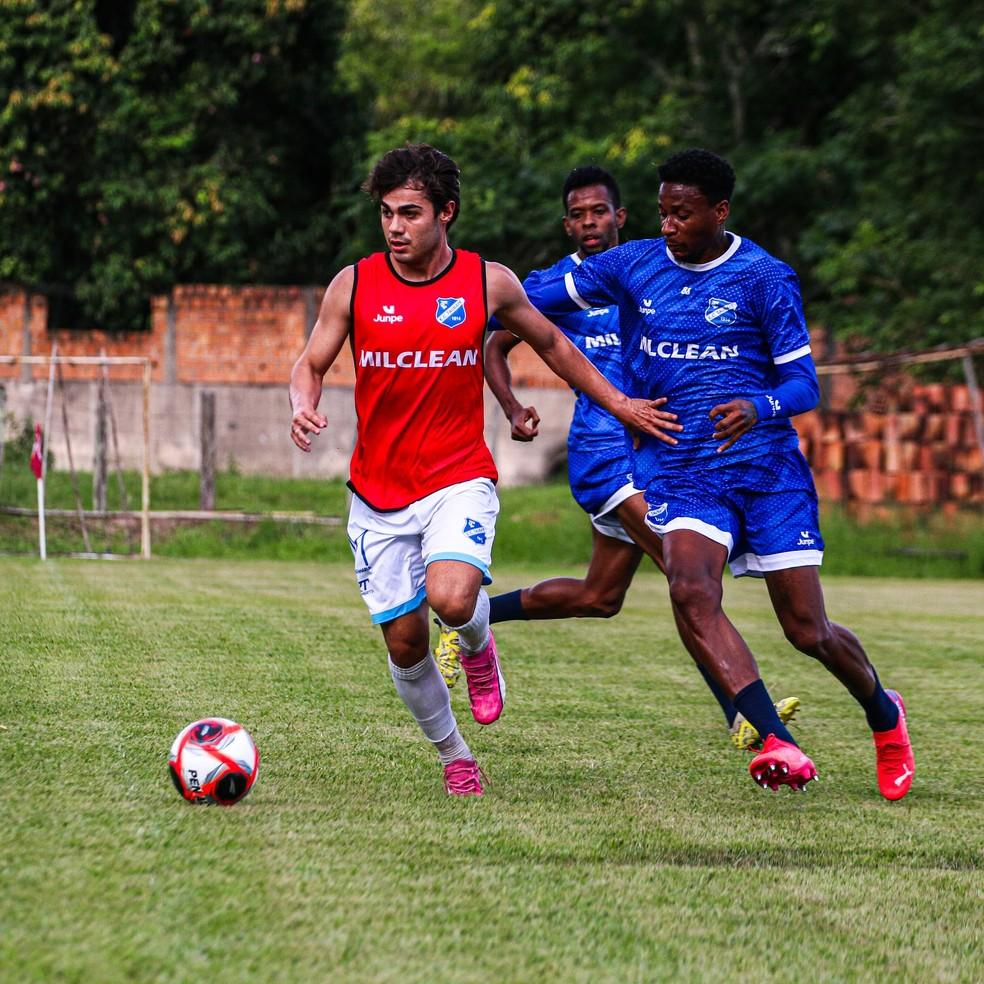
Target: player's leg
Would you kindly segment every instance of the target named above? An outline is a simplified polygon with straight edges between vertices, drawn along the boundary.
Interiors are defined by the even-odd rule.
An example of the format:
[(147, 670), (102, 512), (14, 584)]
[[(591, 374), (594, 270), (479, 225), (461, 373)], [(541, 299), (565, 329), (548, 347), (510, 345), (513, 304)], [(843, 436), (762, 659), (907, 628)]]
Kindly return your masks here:
[(461, 649), (461, 664), (466, 676), (472, 712), (478, 723), (490, 724), (501, 715), (505, 697), (505, 682), (501, 672), (495, 641), (490, 629), (488, 596), (481, 586), (492, 582), (489, 570), (498, 504), (493, 484), (485, 478), (458, 484), (426, 498), (416, 505), (423, 520), (422, 552), (427, 569), (426, 588), (428, 601), (442, 623), (455, 633)]
[(771, 456), (767, 465), (745, 475), (741, 495), (745, 526), (742, 551), (735, 550), (731, 567), (735, 574), (758, 574), (766, 579), (772, 603), (787, 638), (799, 650), (819, 660), (862, 705), (874, 734), (878, 764), (879, 789), (888, 799), (902, 798), (909, 789), (915, 767), (901, 698), (896, 692), (884, 690), (859, 640), (849, 630), (828, 620), (819, 575), (824, 545), (819, 529), (818, 501), (809, 466), (800, 452), (795, 449)]
[(414, 611), (403, 615), (381, 625), (389, 656), (389, 668), (397, 692), (426, 736), (435, 746), (445, 771), (445, 788), (449, 795), (483, 795), (479, 767), (458, 728), (452, 711), (449, 692), (428, 650), (427, 606), (422, 604)]
[(734, 481), (723, 467), (711, 473), (701, 471), (682, 472), (651, 482), (645, 494), (650, 508), (645, 520), (650, 529), (662, 538), (663, 559), (672, 601), (685, 628), (684, 644), (693, 646), (692, 657), (709, 672), (740, 713), (765, 739), (762, 752), (749, 764), (753, 777), (763, 785), (786, 784), (798, 789), (816, 774), (811, 761), (800, 752), (771, 700), (749, 648), (722, 609), (722, 577), (724, 564), (742, 532), (742, 519)]
[[(729, 696), (701, 661), (699, 644), (692, 637), (688, 621), (684, 619), (671, 597), (671, 606), (680, 638), (721, 709), (729, 729), (733, 744), (742, 751), (761, 747), (761, 737), (757, 729), (736, 708)], [(642, 493), (625, 500), (618, 509), (618, 516), (623, 528), (639, 546), (665, 574), (661, 539), (646, 523), (648, 508)], [(799, 699), (794, 697), (781, 699), (775, 704), (776, 711), (783, 726), (795, 716), (800, 704)]]
[(584, 578), (558, 577), (547, 579), (505, 595), (490, 598), (492, 623), (517, 619), (532, 620), (575, 618), (610, 618), (619, 612), (642, 555), (641, 551), (633, 544), (601, 533), (592, 527), (592, 554)]
[(767, 572), (765, 576), (773, 606), (787, 639), (798, 650), (818, 660), (844, 685), (864, 711), (875, 741), (879, 789), (887, 799), (900, 799), (911, 787), (915, 766), (902, 699), (898, 693), (884, 688), (859, 639), (847, 628), (830, 621), (827, 617), (818, 569), (814, 565)]
[(409, 510), (388, 514), (377, 513), (360, 500), (354, 498), (348, 524), (348, 537), (353, 550), (357, 583), (375, 624), (380, 625), (389, 655), (389, 668), (396, 690), (425, 735), (434, 745), (445, 768), (445, 786), (449, 793), (480, 795), (482, 791), (477, 766), (456, 725), (446, 687), (428, 651), (425, 596), (425, 572), (415, 518)]
[(728, 548), (691, 529), (681, 528), (663, 534), (663, 553), (672, 601), (687, 632), (686, 638), (695, 650), (692, 654), (719, 684), (737, 709), (766, 738), (761, 753), (750, 762), (750, 773), (761, 786), (776, 789), (783, 784), (800, 790), (817, 775), (813, 763), (801, 751), (781, 720), (762, 680), (752, 653), (723, 610), (721, 578)]
[[(665, 575), (661, 539), (645, 522), (648, 509), (643, 493), (625, 499), (618, 509), (618, 517), (624, 530)], [(678, 632), (683, 643), (720, 707), (730, 730), (739, 716), (729, 697), (695, 655), (698, 650), (693, 640), (689, 638), (690, 630), (687, 622), (683, 620), (671, 598), (671, 606)]]

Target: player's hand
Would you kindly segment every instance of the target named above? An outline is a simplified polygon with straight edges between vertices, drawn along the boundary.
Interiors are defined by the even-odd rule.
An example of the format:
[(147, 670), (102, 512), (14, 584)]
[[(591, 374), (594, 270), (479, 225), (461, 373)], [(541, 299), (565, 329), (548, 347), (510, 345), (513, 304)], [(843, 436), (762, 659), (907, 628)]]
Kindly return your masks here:
[(291, 439), (299, 449), (305, 452), (310, 452), (311, 448), (310, 434), (318, 435), (327, 425), (327, 418), (323, 415), (314, 410), (300, 409), (293, 415), (290, 433)]
[(518, 407), (510, 413), (509, 418), (511, 426), (511, 440), (522, 442), (531, 442), (538, 434), (538, 426), (540, 418), (534, 406)]
[(735, 399), (726, 403), (718, 405), (711, 409), (709, 413), (709, 418), (716, 421), (714, 429), (714, 439), (725, 441), (717, 449), (718, 453), (726, 450), (736, 443), (739, 438), (753, 427), (758, 421), (758, 413), (754, 405), (751, 401), (743, 399)]
[(677, 415), (661, 409), (667, 402), (665, 396), (655, 400), (628, 399), (628, 405), (624, 414), (618, 415), (621, 422), (625, 424), (633, 438), (634, 447), (638, 447), (640, 434), (647, 434), (667, 444), (674, 445), (678, 443), (671, 433), (680, 431), (684, 428), (677, 422)]

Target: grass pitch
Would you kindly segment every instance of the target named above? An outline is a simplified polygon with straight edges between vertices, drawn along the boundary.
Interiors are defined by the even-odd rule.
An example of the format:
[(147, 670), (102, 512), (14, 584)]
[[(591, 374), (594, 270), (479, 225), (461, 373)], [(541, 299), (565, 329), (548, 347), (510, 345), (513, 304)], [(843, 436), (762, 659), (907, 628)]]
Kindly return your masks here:
[[(7, 981), (589, 982), (761, 980), (977, 981), (981, 978), (984, 826), (980, 698), (984, 690), (984, 586), (979, 583), (827, 579), (828, 609), (861, 635), (883, 678), (906, 696), (919, 771), (910, 797), (891, 805), (876, 794), (871, 740), (859, 708), (821, 668), (791, 651), (780, 636), (760, 583), (728, 583), (728, 609), (756, 650), (773, 696), (796, 694), (805, 702), (795, 729), (822, 775), (806, 796), (760, 791), (746, 775), (747, 757), (730, 748), (719, 712), (675, 638), (660, 577), (641, 573), (616, 620), (502, 624), (497, 632), (510, 691), (503, 719), (487, 730), (472, 723), (462, 684), (452, 695), (460, 723), (492, 782), (483, 800), (449, 801), (442, 793), (439, 765), (391, 687), (378, 631), (369, 625), (346, 564), (184, 561), (97, 563), (0, 559), (0, 979)], [(184, 723), (208, 715), (232, 716), (250, 728), (262, 753), (261, 777), (248, 799), (232, 809), (190, 807), (178, 798), (165, 772), (169, 743)], [(558, 571), (499, 569), (497, 590)]]

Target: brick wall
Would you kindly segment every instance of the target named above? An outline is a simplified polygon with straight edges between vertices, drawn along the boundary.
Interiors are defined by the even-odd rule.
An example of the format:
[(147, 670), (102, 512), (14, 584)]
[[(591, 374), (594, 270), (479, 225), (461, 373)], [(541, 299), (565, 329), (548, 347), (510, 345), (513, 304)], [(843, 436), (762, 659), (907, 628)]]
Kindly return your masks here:
[[(194, 387), (209, 386), (283, 388), (317, 314), (323, 288), (289, 287), (191, 285), (176, 287), (171, 297), (153, 298), (150, 331), (121, 335), (98, 332), (46, 332), (46, 300), (33, 296), (25, 342), (25, 295), (16, 289), (0, 293), (0, 354), (49, 354), (55, 340), (62, 355), (114, 355), (150, 357), (155, 383)], [(975, 435), (967, 386), (919, 385), (895, 375), (859, 394), (857, 381), (848, 376), (824, 377), (825, 409), (795, 419), (803, 450), (812, 464), (822, 498), (874, 502), (893, 501), (923, 504), (939, 502), (984, 502), (984, 465)], [(531, 392), (565, 388), (527, 345), (520, 345), (510, 355), (514, 385)], [(350, 349), (346, 345), (325, 380), (328, 387), (352, 387), (354, 376)], [(46, 367), (0, 366), (0, 379), (39, 380), (47, 378)], [(89, 367), (64, 367), (66, 380), (92, 379), (95, 372)], [(120, 368), (113, 371), (114, 379), (139, 378), (140, 368)], [(249, 454), (245, 444), (236, 454)], [(819, 338), (814, 350), (824, 351)]]

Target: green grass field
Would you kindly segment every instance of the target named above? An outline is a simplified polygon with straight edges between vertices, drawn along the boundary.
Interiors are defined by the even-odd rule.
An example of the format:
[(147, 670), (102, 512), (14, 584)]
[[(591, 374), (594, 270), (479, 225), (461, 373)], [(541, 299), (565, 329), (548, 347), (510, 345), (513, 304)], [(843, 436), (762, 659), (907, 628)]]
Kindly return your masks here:
[[(805, 703), (796, 731), (822, 777), (804, 796), (762, 791), (746, 775), (747, 757), (730, 748), (719, 713), (673, 636), (662, 579), (641, 573), (620, 616), (610, 622), (510, 623), (497, 631), (510, 690), (504, 718), (487, 730), (472, 723), (463, 689), (453, 693), (459, 720), (493, 785), (484, 800), (448, 801), (435, 758), (392, 689), (377, 629), (370, 627), (346, 565), (178, 560), (97, 562), (0, 559), (0, 758), (0, 979), (7, 981), (463, 982), (838, 981), (977, 981), (981, 979), (984, 827), (980, 698), (984, 688), (984, 585), (970, 581), (826, 580), (830, 613), (860, 632), (886, 681), (906, 696), (919, 769), (913, 792), (894, 805), (875, 791), (872, 743), (859, 709), (821, 668), (790, 651), (773, 623), (760, 583), (728, 583), (728, 608), (755, 648), (774, 695), (797, 694)], [(247, 801), (230, 809), (188, 807), (165, 775), (169, 742), (185, 723), (208, 714), (234, 717), (252, 730), (263, 755), (260, 779)], [(499, 567), (496, 588), (514, 587), (555, 570)]]
[[(343, 529), (275, 521), (268, 514), (278, 511), (311, 511), (319, 515), (343, 517), (347, 514), (346, 489), (341, 480), (279, 478), (223, 472), (216, 478), (216, 509), (268, 515), (258, 523), (152, 523), (153, 552), (156, 556), (194, 558), (349, 561), (350, 552)], [(939, 508), (920, 510), (901, 507), (856, 510), (825, 503), (822, 510), (822, 527), (827, 546), (824, 569), (829, 574), (923, 578), (984, 578), (984, 526), (980, 505), (953, 513)], [(586, 564), (591, 550), (590, 529), (581, 510), (573, 502), (566, 482), (556, 481), (538, 485), (499, 489), (502, 511), (496, 534), (496, 563)], [(166, 472), (151, 478), (151, 503), (154, 510), (194, 510), (198, 508), (199, 476), (191, 472)], [(90, 518), (88, 527), (93, 551), (139, 554), (139, 524), (133, 521), (127, 528)], [(0, 505), (36, 509), (36, 485), (28, 468), (8, 462), (0, 474)], [(0, 514), (0, 555), (37, 553), (36, 520)], [(49, 556), (83, 551), (78, 522), (74, 516), (47, 519)], [(48, 478), (47, 507), (68, 510), (76, 509), (70, 474), (54, 470)], [(82, 471), (77, 478), (84, 508), (91, 508), (91, 475)], [(140, 502), (139, 475), (126, 473), (130, 509)], [(106, 487), (109, 509), (120, 507), (115, 474)]]

